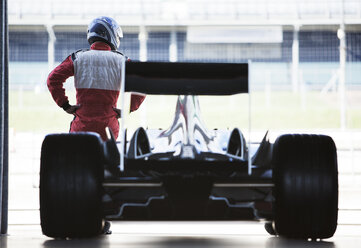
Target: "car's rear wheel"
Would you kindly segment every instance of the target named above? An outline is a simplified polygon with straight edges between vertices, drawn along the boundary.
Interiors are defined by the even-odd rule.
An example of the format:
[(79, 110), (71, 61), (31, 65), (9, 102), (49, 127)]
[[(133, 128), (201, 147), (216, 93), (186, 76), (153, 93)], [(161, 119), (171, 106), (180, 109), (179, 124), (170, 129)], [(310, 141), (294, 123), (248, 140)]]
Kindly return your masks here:
[(338, 204), (338, 176), (336, 147), (331, 137), (322, 135), (299, 135), (284, 135), (279, 137), (276, 141), (273, 148), (273, 168), (275, 187), (275, 232), (280, 235), (291, 238), (319, 239), (332, 237), (337, 228)]
[(71, 134), (60, 134), (48, 135), (43, 142), (41, 154), (40, 185), (40, 207), (41, 225), (43, 233), (49, 237), (60, 238), (77, 238), (95, 236), (101, 233), (103, 212), (102, 207), (102, 197), (103, 193), (102, 184), (104, 173), (102, 141), (98, 135), (89, 133), (73, 133)]

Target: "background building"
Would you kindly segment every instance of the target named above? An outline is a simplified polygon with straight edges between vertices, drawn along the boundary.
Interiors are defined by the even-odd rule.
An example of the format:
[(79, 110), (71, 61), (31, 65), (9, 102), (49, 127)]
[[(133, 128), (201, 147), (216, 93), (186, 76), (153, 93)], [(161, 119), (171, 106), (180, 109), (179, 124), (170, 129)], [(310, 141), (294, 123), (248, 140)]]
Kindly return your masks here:
[[(320, 1), (296, 0), (291, 1), (281, 0), (270, 1), (266, 0), (248, 1), (242, 0), (206, 1), (142, 0), (126, 1), (104, 0), (100, 2), (92, 0), (86, 1), (52, 0), (48, 1), (36, 0), (30, 2), (25, 0), (11, 0), (9, 4), (9, 36), (10, 40), (11, 86), (20, 85), (28, 87), (43, 83), (48, 67), (53, 68), (54, 62), (58, 63), (75, 50), (88, 47), (85, 30), (90, 20), (98, 15), (108, 15), (114, 17), (124, 29), (124, 37), (120, 50), (134, 60), (147, 61), (201, 61), (224, 62), (245, 62), (252, 59), (252, 71), (270, 71), (262, 75), (251, 73), (251, 88), (262, 89), (266, 81), (277, 88), (299, 90), (302, 84), (315, 88), (321, 89), (330, 82), (340, 65), (340, 37), (345, 40), (346, 61), (348, 65), (345, 69), (347, 87), (361, 86), (361, 80), (359, 76), (361, 56), (361, 2), (357, 0), (324, 0)], [(15, 70), (23, 70), (23, 73), (15, 73)], [(346, 35), (341, 35), (343, 29)]]

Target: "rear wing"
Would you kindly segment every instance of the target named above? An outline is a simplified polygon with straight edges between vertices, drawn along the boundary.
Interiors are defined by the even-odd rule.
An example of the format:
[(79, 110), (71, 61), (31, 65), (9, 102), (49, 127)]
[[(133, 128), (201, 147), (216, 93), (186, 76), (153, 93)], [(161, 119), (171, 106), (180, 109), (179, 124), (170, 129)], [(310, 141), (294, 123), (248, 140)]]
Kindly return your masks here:
[(169, 95), (231, 95), (241, 93), (248, 93), (248, 64), (244, 63), (190, 63), (156, 62), (126, 62), (125, 89), (126, 92), (138, 92), (146, 94)]
[[(242, 93), (248, 93), (248, 64), (243, 63), (190, 63), (156, 62), (126, 62), (123, 56), (121, 72), (126, 72), (121, 74), (121, 84), (120, 92), (121, 98), (121, 109), (125, 109), (124, 92), (137, 92), (146, 94), (167, 95), (230, 95)], [(120, 135), (122, 144), (126, 144), (125, 135), (125, 111), (121, 111), (121, 128)], [(124, 150), (120, 148), (120, 171), (124, 171)]]

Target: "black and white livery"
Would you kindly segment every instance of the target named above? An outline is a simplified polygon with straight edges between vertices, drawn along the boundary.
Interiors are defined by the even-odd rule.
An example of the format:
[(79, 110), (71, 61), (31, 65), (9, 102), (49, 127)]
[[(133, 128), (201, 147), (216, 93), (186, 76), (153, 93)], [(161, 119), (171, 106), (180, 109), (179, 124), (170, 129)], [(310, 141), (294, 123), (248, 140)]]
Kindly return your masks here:
[(248, 92), (248, 64), (188, 63), (127, 62), (124, 91), (152, 94), (179, 94), (173, 123), (168, 130), (150, 130), (139, 127), (128, 141), (123, 129), (121, 142), (116, 142), (109, 132), (109, 141), (103, 142), (97, 133), (50, 134), (44, 139), (41, 154), (40, 191), (40, 207), (42, 231), (45, 235), (56, 238), (74, 238), (96, 236), (102, 233), (104, 220), (251, 220), (263, 222), (269, 234), (292, 238), (321, 239), (332, 237), (337, 227), (338, 203), (338, 178), (336, 148), (332, 138), (323, 135), (307, 134), (286, 134), (279, 137), (271, 144), (266, 135), (253, 154), (240, 129), (228, 130), (208, 130), (201, 119), (197, 95), (230, 95)]

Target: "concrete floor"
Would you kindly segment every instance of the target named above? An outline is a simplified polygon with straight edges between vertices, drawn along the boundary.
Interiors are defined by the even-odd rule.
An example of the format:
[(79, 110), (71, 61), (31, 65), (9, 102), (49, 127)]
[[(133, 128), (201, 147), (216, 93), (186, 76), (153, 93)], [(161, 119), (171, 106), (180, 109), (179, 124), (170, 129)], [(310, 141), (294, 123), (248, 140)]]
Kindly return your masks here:
[(340, 225), (334, 237), (330, 239), (316, 242), (299, 240), (289, 240), (267, 235), (263, 229), (262, 224), (249, 222), (117, 222), (112, 225), (113, 234), (92, 239), (74, 240), (54, 240), (42, 235), (41, 230), (39, 225), (9, 225), (9, 235), (4, 236), (0, 236), (0, 248), (29, 248), (42, 247), (53, 248), (68, 247), (86, 248), (135, 247), (232, 247), (245, 247), (250, 248), (255, 247), (280, 248), (284, 247), (291, 248), (295, 247), (338, 248), (359, 248), (361, 243), (361, 225)]

